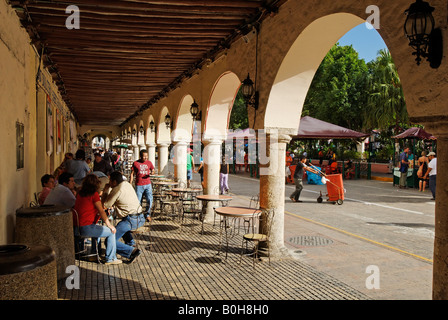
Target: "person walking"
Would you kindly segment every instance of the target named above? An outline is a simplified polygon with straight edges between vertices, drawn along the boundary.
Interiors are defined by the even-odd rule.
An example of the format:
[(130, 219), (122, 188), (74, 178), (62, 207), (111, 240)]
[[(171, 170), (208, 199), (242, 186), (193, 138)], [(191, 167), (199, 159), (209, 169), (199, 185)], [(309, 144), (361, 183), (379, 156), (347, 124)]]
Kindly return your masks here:
[(150, 220), (150, 212), (153, 201), (152, 184), (151, 186), (150, 174), (155, 174), (155, 168), (151, 161), (148, 160), (148, 153), (146, 149), (142, 149), (139, 154), (140, 157), (139, 160), (133, 162), (130, 178), (130, 184), (132, 184), (135, 176), (135, 189), (140, 202), (141, 204), (144, 196), (145, 196), (147, 204), (146, 211), (144, 214), (146, 219)]
[(408, 155), (411, 153), (409, 148), (407, 146), (400, 155), (400, 167), (399, 169), (400, 173), (399, 188), (406, 188), (407, 186), (407, 174), (409, 166), (409, 164)]
[(435, 200), (436, 192), (436, 184), (437, 164), (437, 160), (436, 155), (434, 152), (430, 152), (428, 155), (429, 160), (428, 169), (424, 177), (427, 178), (429, 175), (429, 187), (431, 191), (432, 195), (432, 196), (431, 200)]
[(195, 172), (195, 167), (193, 155), (191, 154), (192, 150), (190, 149), (188, 149), (187, 158), (187, 187), (190, 187), (192, 178), (193, 176), (193, 172)]
[(295, 169), (294, 176), (294, 181), (296, 188), (294, 192), (290, 195), (290, 199), (294, 202), (298, 202), (300, 203), (304, 201), (299, 200), (300, 195), (302, 190), (303, 190), (303, 178), (304, 170), (307, 171), (312, 172), (316, 174), (320, 174), (319, 173), (318, 171), (311, 168), (307, 165), (306, 164), (307, 159), (306, 156), (302, 155)]
[(220, 168), (220, 188), (221, 194), (227, 194), (229, 189), (228, 184), (229, 164), (227, 163), (225, 157), (224, 158), (223, 156), (222, 161)]

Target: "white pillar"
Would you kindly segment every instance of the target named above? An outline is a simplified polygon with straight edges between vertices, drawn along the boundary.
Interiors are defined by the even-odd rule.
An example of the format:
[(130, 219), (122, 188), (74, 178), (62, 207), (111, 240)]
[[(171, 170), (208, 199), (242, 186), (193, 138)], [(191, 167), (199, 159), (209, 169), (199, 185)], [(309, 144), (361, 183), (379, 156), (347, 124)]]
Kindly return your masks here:
[[(271, 256), (279, 256), (287, 250), (284, 244), (284, 219), (285, 187), (285, 162), (286, 146), (292, 138), (288, 135), (271, 133), (266, 135), (266, 155), (269, 161), (268, 164), (261, 164), (260, 171), (260, 207), (266, 209), (275, 209), (275, 214), (271, 229), (271, 239), (270, 246)], [(259, 141), (259, 143), (264, 143), (264, 141)]]
[(147, 145), (148, 155), (148, 160), (151, 161), (154, 166), (156, 166), (155, 156), (156, 152), (156, 145), (155, 143), (151, 143)]
[(186, 187), (187, 183), (187, 150), (188, 142), (186, 141), (176, 141), (174, 144), (174, 160), (173, 158), (174, 166), (174, 174), (175, 178), (177, 178), (179, 182), (185, 184)]
[(132, 145), (133, 149), (133, 160), (136, 161), (139, 159), (139, 146), (137, 145)]
[[(203, 140), (204, 146), (203, 154), (204, 168), (204, 194), (212, 195), (213, 194), (219, 194), (219, 176), (221, 160), (221, 148), (223, 140), (219, 139), (212, 139)], [(205, 217), (204, 221), (208, 223), (213, 223), (214, 216), (213, 207), (219, 205), (219, 203), (211, 202), (207, 202), (207, 208)]]
[(169, 142), (159, 142), (157, 146), (158, 146), (158, 173), (162, 175), (168, 175), (168, 148), (170, 144)]

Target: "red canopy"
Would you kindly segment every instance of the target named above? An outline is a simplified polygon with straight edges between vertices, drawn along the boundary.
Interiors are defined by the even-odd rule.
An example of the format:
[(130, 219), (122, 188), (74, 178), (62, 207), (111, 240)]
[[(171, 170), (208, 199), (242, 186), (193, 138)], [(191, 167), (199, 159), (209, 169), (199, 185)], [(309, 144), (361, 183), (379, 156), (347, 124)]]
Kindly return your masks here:
[(433, 136), (429, 133), (424, 130), (424, 129), (416, 127), (413, 127), (406, 130), (402, 133), (391, 138), (398, 139), (411, 138), (414, 138), (424, 140), (436, 140), (436, 137)]
[(293, 139), (344, 139), (363, 138), (368, 137), (371, 135), (355, 131), (339, 126), (320, 120), (313, 118), (309, 116), (301, 117), (298, 133)]

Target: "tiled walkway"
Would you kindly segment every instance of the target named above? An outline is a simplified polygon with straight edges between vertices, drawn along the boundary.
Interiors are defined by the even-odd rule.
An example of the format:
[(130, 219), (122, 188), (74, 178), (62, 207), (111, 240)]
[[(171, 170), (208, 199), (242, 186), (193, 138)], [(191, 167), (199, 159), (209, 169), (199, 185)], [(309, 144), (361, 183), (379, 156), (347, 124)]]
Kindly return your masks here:
[(198, 222), (192, 229), (190, 221), (182, 225), (178, 222), (154, 219), (150, 233), (143, 234), (138, 243), (143, 252), (132, 264), (124, 264), (113, 266), (106, 266), (91, 262), (80, 261), (81, 276), (80, 289), (67, 289), (64, 283), (60, 284), (59, 298), (73, 300), (236, 300), (368, 300), (368, 297), (336, 279), (315, 269), (295, 258), (288, 257), (271, 261), (271, 266), (266, 259), (253, 268), (251, 257), (244, 256), (240, 265), (241, 234), (235, 236), (229, 246), (227, 261), (224, 254), (217, 255), (219, 247), (220, 235), (218, 226), (206, 225), (206, 234), (200, 234), (200, 226)]

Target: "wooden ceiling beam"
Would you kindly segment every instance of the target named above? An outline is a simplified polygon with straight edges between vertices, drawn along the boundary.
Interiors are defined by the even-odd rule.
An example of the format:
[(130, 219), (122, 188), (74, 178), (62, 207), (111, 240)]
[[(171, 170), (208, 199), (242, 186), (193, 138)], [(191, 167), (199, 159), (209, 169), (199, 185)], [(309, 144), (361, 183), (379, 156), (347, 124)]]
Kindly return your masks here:
[[(188, 19), (208, 19), (211, 17), (218, 20), (225, 20), (244, 19), (248, 17), (252, 10), (245, 12), (242, 10), (235, 10), (231, 12), (220, 7), (222, 10), (212, 10), (208, 8), (201, 10), (194, 11), (176, 10), (171, 10), (167, 9), (163, 10), (145, 10), (128, 8), (116, 8), (109, 6), (98, 6), (94, 7), (86, 5), (77, 4), (80, 14), (84, 15), (90, 13), (104, 15), (129, 16), (147, 18), (165, 18)], [(41, 13), (43, 9), (53, 15), (64, 15), (67, 17), (66, 9), (67, 5), (49, 4), (31, 4), (27, 6), (28, 12), (32, 14), (37, 13)]]
[[(176, 26), (189, 25), (202, 25), (219, 26), (238, 25), (244, 22), (244, 18), (238, 19), (235, 18), (231, 19), (218, 19), (214, 17), (210, 18), (197, 18), (197, 19), (174, 17), (145, 17), (125, 15), (110, 15), (106, 13), (102, 14), (97, 12), (84, 12), (82, 15), (80, 25), (84, 21), (88, 22), (91, 21), (99, 21), (106, 24), (112, 21), (116, 21), (130, 23), (134, 25), (141, 25), (152, 26), (165, 25), (167, 24)], [(65, 22), (69, 15), (64, 12), (58, 13), (60, 12), (37, 9), (29, 9), (35, 23), (44, 23), (47, 19), (51, 21), (53, 19), (60, 22), (60, 25), (64, 26)]]

